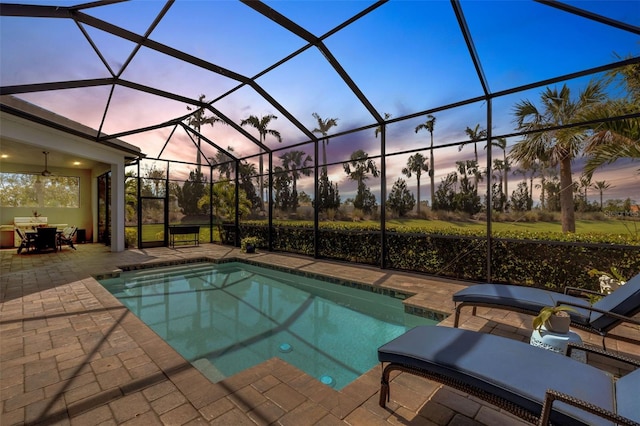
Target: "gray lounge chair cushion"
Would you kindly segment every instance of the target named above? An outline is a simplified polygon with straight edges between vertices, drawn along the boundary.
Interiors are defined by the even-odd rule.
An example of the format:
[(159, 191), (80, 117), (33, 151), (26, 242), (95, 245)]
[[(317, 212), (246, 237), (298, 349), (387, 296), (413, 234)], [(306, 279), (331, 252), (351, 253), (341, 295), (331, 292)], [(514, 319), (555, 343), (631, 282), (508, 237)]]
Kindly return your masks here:
[(618, 408), (618, 414), (640, 423), (640, 370), (635, 370), (634, 372), (626, 375), (617, 380), (616, 385), (616, 400)]
[[(537, 288), (503, 284), (476, 284), (459, 291), (453, 295), (453, 301), (457, 303), (464, 302), (474, 304), (483, 304), (488, 305), (503, 306), (536, 313), (546, 306), (555, 306), (557, 301), (562, 301), (584, 305), (588, 305), (588, 301), (584, 299), (559, 293)], [(586, 325), (589, 324), (590, 316), (590, 311), (578, 308), (576, 308), (576, 312), (569, 312), (573, 322)]]
[[(604, 311), (611, 312), (630, 317), (640, 312), (640, 274), (639, 274), (628, 281), (628, 282), (594, 304), (593, 307)], [(596, 329), (601, 330), (607, 330), (617, 323), (617, 319), (595, 312), (591, 316), (591, 326)]]
[[(601, 370), (568, 357), (514, 340), (492, 335), (442, 326), (418, 326), (377, 349), (380, 362), (392, 362), (442, 374), (448, 377), (459, 380), (510, 401), (535, 413), (540, 413), (546, 390), (551, 388), (615, 412), (614, 403), (615, 399), (614, 386), (611, 376)], [(556, 401), (551, 419), (559, 424), (610, 424), (601, 418), (574, 407)], [(640, 369), (635, 373), (631, 373), (626, 380), (640, 380)], [(627, 383), (626, 387), (638, 388), (637, 383)], [(635, 401), (624, 400), (625, 404), (637, 405)], [(638, 392), (634, 393), (627, 398), (637, 398)], [(620, 389), (625, 388), (624, 382)]]
[[(459, 303), (500, 306), (537, 313), (545, 306), (553, 306), (560, 302), (582, 305), (588, 305), (588, 301), (581, 298), (537, 288), (504, 284), (475, 284), (454, 294), (453, 301)], [(640, 273), (609, 295), (605, 296), (593, 305), (594, 308), (628, 317), (632, 317), (640, 312)], [(574, 323), (581, 324), (601, 332), (605, 332), (616, 326), (621, 321), (610, 316), (585, 309), (576, 308), (576, 312), (569, 312)]]

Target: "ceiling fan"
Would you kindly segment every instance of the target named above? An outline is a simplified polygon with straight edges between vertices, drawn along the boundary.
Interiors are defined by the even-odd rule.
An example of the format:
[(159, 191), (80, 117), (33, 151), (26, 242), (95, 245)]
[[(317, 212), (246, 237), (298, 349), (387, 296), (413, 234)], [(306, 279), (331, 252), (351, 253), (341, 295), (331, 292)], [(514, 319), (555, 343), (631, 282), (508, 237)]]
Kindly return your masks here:
[(53, 174), (49, 171), (48, 170), (48, 156), (49, 152), (47, 151), (42, 151), (45, 156), (45, 163), (44, 170), (39, 174), (45, 177), (48, 177), (52, 175)]

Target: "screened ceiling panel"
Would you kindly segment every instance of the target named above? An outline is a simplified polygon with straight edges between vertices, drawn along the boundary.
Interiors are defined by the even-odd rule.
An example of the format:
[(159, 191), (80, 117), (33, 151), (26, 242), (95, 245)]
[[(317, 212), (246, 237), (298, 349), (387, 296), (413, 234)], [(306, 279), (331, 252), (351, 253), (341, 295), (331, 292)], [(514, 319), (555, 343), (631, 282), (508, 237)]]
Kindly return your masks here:
[[(261, 119), (265, 116), (270, 115), (274, 115), (278, 119), (272, 119), (267, 126), (267, 130), (274, 130), (280, 133), (283, 142), (278, 142), (277, 138), (268, 133), (263, 143), (271, 149), (276, 149), (281, 146), (287, 146), (296, 143), (302, 139), (302, 134), (300, 130), (288, 120), (286, 116), (279, 111), (251, 87), (247, 86), (243, 86), (229, 95), (214, 103), (214, 107), (218, 109), (238, 124), (252, 115)], [(258, 130), (250, 125), (246, 125), (242, 128), (258, 141), (260, 137)]]
[(637, 1), (629, 0), (586, 1), (582, 0), (566, 0), (562, 2), (571, 6), (582, 9), (586, 11), (604, 16), (618, 21), (636, 26), (640, 26), (640, 5)]
[[(580, 16), (573, 15), (541, 3), (518, 1), (463, 1), (462, 4), (466, 19), (491, 90), (496, 92), (559, 76), (573, 73), (586, 69), (617, 61), (614, 51), (624, 56), (638, 51), (639, 36)], [(490, 22), (500, 22), (498, 31)]]
[[(443, 38), (447, 28), (454, 28), (458, 26), (452, 6), (447, 2), (407, 2), (399, 1), (386, 4), (327, 39), (325, 43), (380, 113), (389, 113), (396, 117), (482, 95), (482, 87), (473, 66), (472, 60), (460, 31), (452, 32), (451, 37)], [(438, 59), (446, 57), (446, 62)]]
[(173, 4), (167, 14), (150, 36), (157, 41), (220, 66), (227, 68), (247, 77), (251, 77), (304, 45), (304, 41), (280, 26), (268, 20), (240, 2), (220, 1), (178, 1)]
[(61, 91), (52, 91), (22, 94), (16, 97), (49, 111), (54, 111), (61, 116), (79, 123), (97, 131), (100, 127), (106, 107), (111, 86), (98, 86), (96, 87), (88, 87), (73, 89), (68, 89)]
[(121, 86), (116, 86), (111, 99), (103, 128), (103, 132), (110, 134), (116, 134), (121, 132), (125, 132), (133, 128), (144, 128), (162, 123), (185, 114), (187, 112), (184, 104), (173, 100)]
[[(136, 146), (142, 147), (146, 147), (146, 151), (143, 150), (147, 157), (154, 158), (160, 157), (161, 152), (172, 132), (175, 126), (169, 126), (163, 128), (145, 131), (127, 136), (126, 138), (128, 142)], [(172, 145), (173, 152), (178, 153), (183, 143), (177, 143)], [(174, 160), (181, 159), (181, 156), (173, 158)], [(162, 154), (162, 158), (168, 158), (166, 155)]]
[[(157, 157), (164, 159), (171, 160), (179, 158), (188, 163), (198, 163), (198, 144), (200, 155), (200, 164), (208, 165), (214, 163), (212, 159), (216, 156), (218, 150), (211, 144), (213, 141), (202, 138), (198, 139), (196, 135), (189, 133), (182, 127), (178, 126), (171, 136), (167, 143), (163, 146), (162, 153)], [(176, 173), (173, 177), (184, 178), (188, 178), (188, 172), (186, 173)], [(189, 164), (179, 170), (195, 170), (195, 165)], [(208, 176), (208, 171), (203, 173)]]
[[(91, 7), (81, 10), (82, 12), (99, 19), (113, 24), (117, 26), (141, 35), (145, 34), (163, 8), (165, 3), (161, 1), (137, 1), (133, 2), (118, 2), (98, 7)], [(130, 18), (135, 15), (135, 19)], [(49, 2), (55, 4), (58, 2)]]
[[(339, 136), (331, 139), (329, 144), (326, 145), (327, 158), (327, 162), (331, 163), (348, 160), (350, 159), (351, 154), (358, 150), (362, 150), (370, 157), (378, 156), (381, 152), (380, 139), (375, 138), (374, 128), (360, 131)], [(320, 163), (322, 163), (322, 158), (320, 158)], [(320, 150), (321, 155), (322, 157), (322, 151)]]
[(323, 118), (338, 118), (338, 126), (332, 129), (331, 133), (341, 132), (353, 129), (372, 122), (373, 118), (362, 103), (335, 70), (322, 55), (318, 49), (314, 48), (304, 51), (299, 55), (283, 64), (273, 71), (259, 78), (257, 82), (275, 98), (280, 100), (283, 106), (293, 113), (310, 132), (318, 125), (312, 114), (316, 112)]
[[(197, 157), (197, 150), (196, 146), (198, 141), (196, 137), (191, 134), (191, 138), (182, 127), (178, 126), (167, 144), (163, 147), (162, 154), (157, 157), (168, 160), (180, 158), (187, 162), (196, 163)], [(201, 157), (208, 157), (213, 154), (208, 155), (204, 152), (211, 152), (206, 141), (202, 140), (201, 139), (200, 144)], [(206, 158), (201, 158), (201, 164), (207, 164)]]
[[(1, 17), (0, 22), (0, 45), (3, 53), (0, 62), (0, 70), (2, 85), (17, 85), (108, 77), (109, 73), (76, 24), (70, 20), (58, 19)], [(6, 56), (11, 52), (10, 59)]]
[[(124, 65), (137, 46), (135, 43), (96, 28), (82, 24), (82, 26), (88, 35), (90, 40), (94, 43), (99, 53), (103, 57), (111, 71), (115, 75), (119, 75), (122, 71)], [(93, 58), (98, 64), (106, 68), (98, 54), (96, 53)]]
[(304, 28), (315, 36), (319, 37), (336, 27), (367, 8), (376, 2), (362, 0), (356, 1), (333, 1), (329, 2), (321, 0), (312, 0), (310, 1), (265, 1), (264, 3)]
[[(236, 81), (192, 64), (166, 55), (148, 48), (142, 47), (137, 53), (122, 75), (123, 79), (158, 89), (170, 93), (197, 100), (201, 94), (205, 94), (205, 100), (210, 101), (214, 98), (230, 90), (238, 85)], [(185, 107), (185, 114), (188, 112)]]

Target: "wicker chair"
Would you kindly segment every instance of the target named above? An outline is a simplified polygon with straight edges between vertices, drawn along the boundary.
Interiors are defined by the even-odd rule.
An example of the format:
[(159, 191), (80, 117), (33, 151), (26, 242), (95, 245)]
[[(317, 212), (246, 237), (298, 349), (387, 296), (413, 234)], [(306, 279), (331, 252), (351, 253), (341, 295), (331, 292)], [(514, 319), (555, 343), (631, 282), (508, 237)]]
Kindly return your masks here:
[[(640, 405), (637, 400), (640, 390), (640, 368), (618, 379), (604, 371), (566, 356), (518, 341), (499, 336), (442, 326), (419, 326), (378, 348), (378, 358), (383, 366), (379, 404), (384, 408), (390, 397), (390, 373), (395, 370), (430, 379), (467, 393), (512, 413), (524, 420), (533, 423), (567, 425), (595, 425), (615, 423), (625, 425), (640, 425)], [(570, 346), (592, 352), (640, 367), (640, 361), (609, 353), (593, 347)], [(553, 400), (565, 402), (553, 407)]]

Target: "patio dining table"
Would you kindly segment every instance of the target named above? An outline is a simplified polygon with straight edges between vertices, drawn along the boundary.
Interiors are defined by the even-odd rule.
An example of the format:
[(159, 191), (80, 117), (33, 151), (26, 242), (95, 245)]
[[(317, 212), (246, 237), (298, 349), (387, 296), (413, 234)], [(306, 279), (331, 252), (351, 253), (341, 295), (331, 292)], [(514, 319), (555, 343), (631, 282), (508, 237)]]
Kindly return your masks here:
[[(39, 235), (37, 229), (25, 230), (24, 232), (32, 245), (36, 251), (41, 251), (38, 247), (38, 243)], [(54, 243), (52, 247), (54, 251), (58, 251), (58, 240), (64, 231), (56, 228), (56, 233)]]

